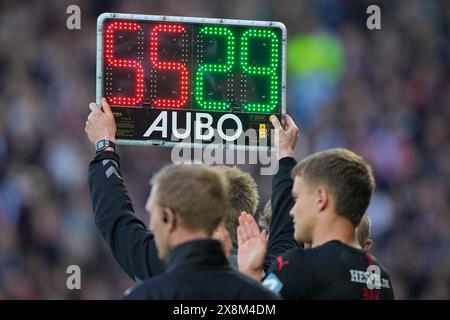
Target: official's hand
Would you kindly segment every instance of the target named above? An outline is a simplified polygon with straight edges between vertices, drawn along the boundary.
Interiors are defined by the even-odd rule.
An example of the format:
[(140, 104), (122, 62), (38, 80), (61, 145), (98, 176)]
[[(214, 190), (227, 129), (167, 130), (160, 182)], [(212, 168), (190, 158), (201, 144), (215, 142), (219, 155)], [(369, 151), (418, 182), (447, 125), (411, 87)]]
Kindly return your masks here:
[(277, 158), (280, 159), (286, 157), (294, 157), (294, 153), (295, 147), (299, 137), (299, 130), (292, 118), (286, 114), (286, 124), (284, 129), (279, 120), (276, 116), (272, 115), (270, 118), (270, 120), (275, 129), (278, 133), (278, 138), (277, 140), (275, 135), (275, 145), (277, 152)]
[(239, 226), (237, 230), (238, 248), (238, 265), (239, 271), (259, 281), (263, 278), (263, 267), (266, 254), (268, 247), (268, 242), (267, 235), (265, 230), (261, 232), (253, 216), (250, 214), (243, 212), (239, 218)]
[(116, 126), (113, 114), (110, 107), (105, 98), (103, 98), (102, 101), (103, 113), (96, 103), (90, 103), (89, 106), (91, 112), (88, 117), (86, 122), (85, 131), (91, 143), (95, 145), (98, 141), (103, 139), (107, 139), (115, 143)]

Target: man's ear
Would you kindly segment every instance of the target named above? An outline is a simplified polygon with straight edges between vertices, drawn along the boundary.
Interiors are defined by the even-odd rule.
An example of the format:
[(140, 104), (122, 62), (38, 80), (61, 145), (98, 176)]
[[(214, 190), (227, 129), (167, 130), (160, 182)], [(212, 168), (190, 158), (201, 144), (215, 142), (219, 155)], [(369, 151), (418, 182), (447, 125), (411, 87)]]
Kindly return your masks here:
[(316, 201), (318, 210), (321, 211), (325, 210), (325, 208), (329, 205), (330, 199), (330, 194), (328, 190), (326, 188), (322, 187), (318, 187), (316, 190)]
[(371, 248), (373, 244), (373, 240), (369, 239), (367, 239), (364, 244), (363, 249), (367, 251), (369, 251)]
[(176, 218), (175, 214), (171, 208), (164, 208), (163, 211), (163, 216), (162, 218), (164, 223), (168, 225), (169, 227), (169, 231), (173, 231), (176, 227)]

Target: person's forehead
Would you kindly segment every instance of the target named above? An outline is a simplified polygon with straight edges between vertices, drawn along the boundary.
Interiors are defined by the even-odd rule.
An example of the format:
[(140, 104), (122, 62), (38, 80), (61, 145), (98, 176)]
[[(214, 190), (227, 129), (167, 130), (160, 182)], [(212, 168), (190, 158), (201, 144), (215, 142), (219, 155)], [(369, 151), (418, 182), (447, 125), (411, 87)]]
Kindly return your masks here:
[(298, 190), (302, 189), (306, 186), (303, 177), (299, 176), (296, 176), (294, 180), (293, 188)]

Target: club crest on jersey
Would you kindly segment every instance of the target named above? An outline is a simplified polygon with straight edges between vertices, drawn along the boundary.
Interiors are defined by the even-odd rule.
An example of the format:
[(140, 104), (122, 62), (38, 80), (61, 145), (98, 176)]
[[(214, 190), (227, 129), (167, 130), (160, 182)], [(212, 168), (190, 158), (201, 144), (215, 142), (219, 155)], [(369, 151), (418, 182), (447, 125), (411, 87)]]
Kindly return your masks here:
[(262, 285), (273, 292), (278, 293), (280, 292), (283, 286), (283, 285), (279, 278), (273, 273), (269, 273), (265, 279), (262, 283)]

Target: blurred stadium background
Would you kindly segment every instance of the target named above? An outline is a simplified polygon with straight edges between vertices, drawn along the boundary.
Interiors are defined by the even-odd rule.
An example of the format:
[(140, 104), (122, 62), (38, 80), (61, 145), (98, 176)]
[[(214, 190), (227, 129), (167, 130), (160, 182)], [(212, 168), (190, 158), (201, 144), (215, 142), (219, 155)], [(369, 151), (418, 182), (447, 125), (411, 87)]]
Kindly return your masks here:
[[(89, 102), (95, 100), (95, 24), (97, 15), (104, 11), (283, 21), (288, 29), (288, 111), (302, 128), (302, 135), (298, 150), (299, 156), (330, 147), (345, 146), (365, 156), (375, 168), (378, 185), (369, 213), (373, 221), (374, 252), (390, 272), (398, 299), (450, 299), (450, 1), (436, 0), (357, 1), (353, 0), (215, 0), (39, 1), (1, 0), (0, 5), (0, 299), (117, 299), (133, 283), (116, 264), (94, 225), (87, 182), (87, 166), (95, 152), (85, 136), (84, 128)], [(147, 221), (144, 205), (148, 192), (147, 181), (155, 171), (170, 160), (170, 149), (120, 147), (124, 177), (139, 216)], [(80, 265), (82, 272), (82, 290), (69, 291), (66, 287), (66, 267), (72, 264)], [(381, 30), (371, 31), (366, 28), (366, 7), (377, 3), (382, 9)], [(75, 3), (81, 7), (81, 30), (70, 31), (66, 27), (66, 7)], [(246, 166), (258, 182), (262, 206), (270, 196), (270, 177), (259, 175), (258, 166)]]

